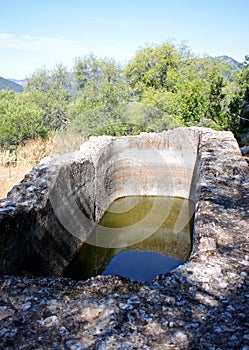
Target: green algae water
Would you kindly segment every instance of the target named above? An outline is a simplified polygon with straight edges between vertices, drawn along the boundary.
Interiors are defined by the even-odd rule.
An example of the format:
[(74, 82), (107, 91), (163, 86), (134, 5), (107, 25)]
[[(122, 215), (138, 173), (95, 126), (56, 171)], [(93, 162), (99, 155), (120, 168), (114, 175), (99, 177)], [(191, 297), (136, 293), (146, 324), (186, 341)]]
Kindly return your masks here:
[(87, 241), (83, 245), (76, 257), (68, 267), (65, 276), (77, 279), (86, 279), (93, 276), (100, 275), (118, 275), (134, 279), (140, 281), (149, 281), (156, 277), (157, 275), (167, 273), (188, 260), (192, 246), (192, 227), (194, 208), (194, 204), (192, 201), (176, 197), (154, 196), (127, 196), (116, 200), (111, 204), (94, 230)]

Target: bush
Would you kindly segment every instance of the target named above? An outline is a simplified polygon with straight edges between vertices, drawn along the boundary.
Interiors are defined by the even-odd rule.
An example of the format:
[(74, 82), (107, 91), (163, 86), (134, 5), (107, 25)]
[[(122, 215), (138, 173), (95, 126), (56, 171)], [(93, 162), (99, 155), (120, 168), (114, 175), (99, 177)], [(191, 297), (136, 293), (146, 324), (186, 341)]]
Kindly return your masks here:
[(12, 92), (6, 91), (0, 91), (0, 116), (1, 120), (0, 127), (0, 148), (9, 149), (10, 147), (17, 146), (22, 143), (26, 140), (35, 138), (39, 136), (46, 137), (47, 133), (42, 123), (42, 112), (38, 106), (31, 102), (27, 94), (22, 93), (16, 94)]

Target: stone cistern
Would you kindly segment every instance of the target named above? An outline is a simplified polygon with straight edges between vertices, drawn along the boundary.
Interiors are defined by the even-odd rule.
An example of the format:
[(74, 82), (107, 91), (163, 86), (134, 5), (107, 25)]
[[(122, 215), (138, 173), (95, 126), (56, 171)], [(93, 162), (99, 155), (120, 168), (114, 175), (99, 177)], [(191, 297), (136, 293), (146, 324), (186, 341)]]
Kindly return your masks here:
[[(238, 144), (231, 132), (194, 127), (174, 129), (157, 134), (153, 133), (121, 138), (109, 137), (93, 137), (76, 152), (62, 156), (53, 156), (42, 160), (0, 203), (0, 278), (1, 296), (0, 345), (4, 348), (17, 348), (56, 349), (133, 349), (248, 349), (249, 335), (248, 329), (249, 243), (249, 177), (247, 160), (242, 157)], [(83, 243), (88, 241), (90, 233), (110, 204), (117, 198), (130, 195), (173, 196), (193, 200), (195, 207), (192, 251), (188, 261), (165, 275), (158, 276), (151, 282), (142, 283), (114, 276), (97, 276), (85, 281), (75, 281), (60, 277), (79, 250)]]

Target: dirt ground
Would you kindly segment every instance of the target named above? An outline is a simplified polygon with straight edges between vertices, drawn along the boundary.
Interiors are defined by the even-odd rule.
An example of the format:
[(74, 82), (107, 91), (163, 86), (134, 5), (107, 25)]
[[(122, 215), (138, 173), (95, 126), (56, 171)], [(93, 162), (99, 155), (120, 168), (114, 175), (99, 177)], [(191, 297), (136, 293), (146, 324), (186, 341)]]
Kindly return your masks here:
[(15, 167), (10, 167), (10, 168), (2, 166), (0, 166), (0, 198), (4, 198), (6, 197), (8, 192), (12, 189), (13, 186), (22, 180), (25, 174), (29, 173), (33, 166), (30, 164), (27, 164), (23, 165), (19, 165)]

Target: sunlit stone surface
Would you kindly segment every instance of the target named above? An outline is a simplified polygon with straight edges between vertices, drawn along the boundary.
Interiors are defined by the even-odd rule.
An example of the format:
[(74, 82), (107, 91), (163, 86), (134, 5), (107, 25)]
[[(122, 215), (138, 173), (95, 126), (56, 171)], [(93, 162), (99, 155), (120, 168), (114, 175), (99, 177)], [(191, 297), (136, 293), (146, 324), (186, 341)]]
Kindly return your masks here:
[[(195, 128), (186, 130), (186, 135), (194, 135), (194, 149), (198, 151), (191, 191), (185, 191), (187, 197), (195, 200), (195, 209), (193, 249), (189, 261), (176, 269), (150, 282), (142, 283), (114, 276), (98, 276), (85, 281), (76, 281), (59, 277), (0, 277), (1, 297), (0, 312), (0, 347), (4, 349), (98, 349), (247, 349), (249, 336), (248, 314), (249, 262), (249, 181), (248, 164), (241, 154), (237, 143), (231, 132), (218, 132), (207, 129)], [(122, 190), (118, 191), (108, 179), (100, 176), (105, 174), (104, 159), (108, 157), (113, 138), (98, 138), (91, 141), (83, 147), (84, 158), (81, 152), (69, 156), (65, 159), (54, 158), (44, 161), (20, 184), (1, 203), (0, 240), (2, 273), (19, 273), (32, 266), (35, 272), (61, 273), (82, 243), (81, 238), (74, 238), (55, 217), (55, 211), (49, 199), (49, 188), (56, 185), (68, 200), (73, 198), (66, 212), (61, 209), (61, 213), (69, 215), (75, 201), (92, 221), (97, 219), (90, 213), (103, 213), (113, 200), (121, 196)], [(96, 198), (104, 198), (101, 191), (93, 192), (97, 185), (96, 178), (112, 194), (102, 209)], [(178, 130), (162, 133), (177, 138), (183, 154), (186, 147), (186, 137)], [(66, 197), (67, 187), (63, 181), (58, 183), (60, 176), (69, 174), (71, 195)], [(140, 140), (147, 137), (148, 144), (156, 135), (142, 136)], [(58, 209), (63, 199), (58, 197), (57, 201)], [(114, 175), (119, 178), (117, 173), (110, 171)]]
[(159, 196), (178, 197), (195, 201), (196, 189), (196, 164), (199, 141), (201, 133), (199, 129), (180, 128), (159, 133), (143, 133), (137, 136), (130, 136), (118, 138), (112, 137), (92, 137), (89, 141), (84, 143), (79, 151), (61, 156), (56, 156), (45, 159), (19, 184), (11, 191), (7, 199), (2, 201), (0, 209), (0, 226), (1, 230), (0, 241), (4, 246), (0, 253), (0, 272), (10, 274), (61, 275), (78, 252), (84, 242), (89, 242), (93, 231), (108, 207), (115, 199), (126, 196)]

